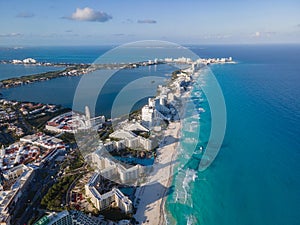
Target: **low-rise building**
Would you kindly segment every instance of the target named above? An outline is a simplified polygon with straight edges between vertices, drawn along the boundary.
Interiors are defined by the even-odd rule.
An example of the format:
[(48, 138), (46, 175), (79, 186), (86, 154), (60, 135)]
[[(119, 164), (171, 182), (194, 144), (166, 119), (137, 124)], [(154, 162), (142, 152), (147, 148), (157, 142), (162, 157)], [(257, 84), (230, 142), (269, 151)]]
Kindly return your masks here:
[(19, 165), (10, 169), (6, 170), (3, 172), (3, 176), (6, 180), (10, 180), (15, 179), (21, 176), (22, 173), (26, 170), (26, 166), (25, 166), (21, 164), (22, 165)]
[(19, 199), (22, 195), (24, 191), (27, 187), (31, 180), (34, 174), (34, 169), (30, 167), (23, 165), (21, 165), (16, 168), (6, 171), (3, 175), (6, 181), (9, 182), (14, 181), (12, 185), (11, 185), (9, 189), (0, 191), (0, 224), (6, 225), (10, 225), (11, 223), (11, 218), (14, 212), (14, 208), (17, 204)]
[(20, 142), (33, 144), (47, 149), (64, 148), (65, 146), (62, 140), (52, 136), (46, 135), (42, 133), (35, 133), (37, 134), (28, 135), (21, 138), (20, 137)]

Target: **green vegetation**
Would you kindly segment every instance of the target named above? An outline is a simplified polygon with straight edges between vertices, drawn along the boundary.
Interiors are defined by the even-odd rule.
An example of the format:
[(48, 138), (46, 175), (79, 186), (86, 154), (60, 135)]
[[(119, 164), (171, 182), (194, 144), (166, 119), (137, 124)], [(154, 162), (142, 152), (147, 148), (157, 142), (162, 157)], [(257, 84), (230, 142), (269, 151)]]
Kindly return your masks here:
[(66, 69), (59, 71), (51, 71), (39, 74), (30, 75), (12, 78), (6, 79), (1, 81), (2, 85), (6, 87), (13, 86), (17, 84), (18, 83), (27, 83), (37, 81), (52, 79), (62, 76), (63, 76), (63, 73), (73, 70), (85, 69), (89, 67), (89, 65), (74, 65), (76, 66), (67, 67)]
[(130, 112), (129, 116), (129, 120), (138, 119), (140, 117), (141, 113), (141, 109), (137, 109), (139, 110), (135, 110), (131, 112)]
[(124, 149), (120, 151), (115, 150), (110, 152), (110, 153), (112, 156), (116, 156), (127, 157), (129, 155), (136, 158), (151, 158), (154, 154), (154, 149), (153, 151), (139, 150), (127, 148)]
[(46, 115), (44, 116), (32, 119), (29, 119), (28, 122), (30, 125), (38, 129), (42, 129), (47, 122), (48, 121), (53, 118), (59, 115), (70, 111), (70, 109), (64, 108), (57, 111), (58, 112), (50, 113), (46, 113)]
[(65, 207), (61, 205), (64, 204), (67, 192), (71, 184), (77, 179), (81, 178), (84, 173), (80, 172), (75, 172), (74, 170), (81, 168), (84, 164), (84, 159), (81, 154), (82, 153), (78, 150), (74, 150), (69, 154), (67, 158), (61, 165), (61, 170), (65, 170), (65, 172), (70, 172), (71, 174), (67, 174), (58, 180), (58, 182), (53, 185), (48, 191), (46, 195), (43, 198), (41, 202), (41, 206), (49, 210), (61, 211), (65, 209)]
[(84, 159), (79, 150), (75, 151), (73, 156), (75, 157), (71, 160), (70, 165), (70, 169), (71, 171), (79, 168), (83, 166), (84, 162)]
[(173, 72), (172, 73), (171, 79), (172, 81), (177, 79), (179, 74), (182, 73), (187, 74), (187, 72), (186, 72), (181, 69), (179, 70), (177, 70)]
[(144, 131), (133, 131), (134, 134), (135, 132), (135, 134), (145, 138), (148, 139), (150, 136), (150, 132)]
[(100, 131), (99, 134), (100, 139), (103, 141), (107, 139), (108, 137), (109, 139), (109, 135), (114, 132), (113, 128), (111, 125), (110, 127), (106, 127), (105, 129)]
[(78, 150), (79, 149), (75, 150), (69, 154), (66, 160), (62, 163), (61, 168), (64, 169), (68, 167), (68, 170), (65, 172), (68, 172), (79, 168), (83, 166), (84, 162), (84, 159), (80, 151)]
[(69, 187), (75, 179), (76, 179), (77, 175), (72, 175), (65, 177), (61, 178), (58, 182), (51, 187), (48, 192), (43, 198), (41, 202), (41, 206), (49, 210), (61, 211), (65, 209), (64, 208), (62, 205), (67, 193), (67, 191)]
[(63, 142), (72, 144), (76, 143), (76, 141), (74, 135), (75, 134), (70, 133), (66, 133), (66, 132), (64, 133), (58, 137), (63, 140)]
[(172, 77), (171, 78), (172, 80), (176, 80), (178, 78), (178, 74), (182, 73), (181, 72), (181, 70), (177, 70), (173, 72), (172, 73)]

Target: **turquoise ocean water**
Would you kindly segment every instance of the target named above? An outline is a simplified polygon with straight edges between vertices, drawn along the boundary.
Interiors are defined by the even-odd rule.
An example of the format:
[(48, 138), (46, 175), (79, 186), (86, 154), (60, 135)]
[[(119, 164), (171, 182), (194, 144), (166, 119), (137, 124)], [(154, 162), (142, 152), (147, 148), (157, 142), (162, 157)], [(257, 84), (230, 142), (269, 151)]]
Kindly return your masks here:
[[(181, 168), (175, 176), (173, 182), (173, 190), (167, 198), (166, 208), (168, 213), (167, 221), (171, 224), (232, 225), (255, 225), (282, 224), (295, 225), (300, 224), (299, 210), (300, 206), (300, 68), (299, 60), (300, 45), (282, 45), (242, 46), (235, 45), (231, 46), (188, 46), (202, 57), (225, 57), (232, 56), (239, 64), (209, 66), (219, 82), (223, 92), (227, 109), (227, 128), (223, 145), (217, 157), (209, 168), (203, 172), (197, 171), (198, 159), (187, 159), (191, 150), (191, 140), (197, 139), (198, 133), (192, 125), (194, 120), (200, 119), (200, 127), (196, 127), (200, 132), (199, 146), (206, 146), (210, 130), (210, 114), (209, 105), (201, 91), (200, 85), (209, 85), (209, 81), (203, 72), (194, 88), (192, 104), (204, 108), (205, 112), (200, 113), (187, 109), (187, 115), (190, 119), (185, 119), (178, 159), (181, 163), (177, 169)], [(76, 77), (67, 77), (1, 91), (3, 96), (11, 99), (48, 102), (61, 104), (67, 106), (72, 106), (72, 95), (80, 78)], [(65, 48), (22, 49), (17, 54), (21, 56), (37, 58), (41, 61), (74, 62), (93, 62), (100, 54), (105, 52), (109, 48), (73, 49), (69, 47)], [(122, 79), (116, 79), (107, 89), (105, 101), (99, 104), (99, 113), (104, 112), (116, 95), (112, 87), (122, 88), (122, 84), (141, 76), (154, 74), (164, 76), (175, 68), (161, 67), (155, 69), (142, 68), (134, 72), (130, 71), (124, 71)], [(2, 50), (0, 54), (0, 59), (15, 59), (14, 50)]]
[[(217, 157), (211, 166), (203, 172), (197, 171), (197, 161), (192, 159), (187, 165), (185, 156), (189, 150), (189, 144), (187, 139), (196, 135), (189, 131), (193, 118), (186, 121), (183, 128), (179, 160), (185, 165), (184, 169), (179, 171), (173, 182), (174, 192), (168, 196), (167, 202), (168, 220), (170, 224), (237, 225), (300, 224), (299, 210), (300, 206), (300, 138), (300, 66), (296, 61), (295, 57), (300, 55), (300, 46), (230, 46), (228, 47), (211, 47), (211, 53), (208, 48), (202, 50), (209, 56), (215, 54), (214, 56), (230, 53), (240, 62), (235, 65), (216, 65), (211, 67), (221, 86), (226, 103), (227, 111), (227, 128), (223, 145)], [(209, 106), (205, 100), (201, 103), (196, 103), (207, 110), (200, 117), (200, 145), (206, 146), (210, 128), (210, 119)], [(193, 95), (202, 90), (195, 86)], [(201, 76), (198, 82), (205, 82), (205, 76)], [(187, 112), (189, 118), (192, 112)]]

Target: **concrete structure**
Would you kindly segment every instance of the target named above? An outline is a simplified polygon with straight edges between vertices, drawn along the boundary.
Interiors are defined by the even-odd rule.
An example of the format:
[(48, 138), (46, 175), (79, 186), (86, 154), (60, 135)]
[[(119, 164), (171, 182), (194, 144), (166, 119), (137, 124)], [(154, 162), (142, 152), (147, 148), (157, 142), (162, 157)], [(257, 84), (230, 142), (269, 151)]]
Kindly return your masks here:
[(85, 106), (85, 113), (86, 125), (87, 127), (91, 127), (91, 122), (90, 121), (91, 117), (89, 107), (87, 106)]
[(118, 150), (126, 149), (124, 148), (126, 147), (125, 140), (120, 140), (118, 141), (110, 141), (104, 144), (104, 146), (108, 152), (110, 152), (114, 150), (120, 151)]
[(31, 58), (27, 58), (23, 60), (23, 63), (28, 64), (34, 64), (38, 62), (34, 59), (32, 58)]
[(40, 160), (47, 152), (52, 150), (41, 151), (41, 148), (40, 148), (29, 143), (25, 143), (17, 142), (15, 143), (10, 145), (4, 149), (1, 149), (0, 165), (0, 169), (4, 170), (13, 168), (15, 166), (21, 164), (27, 164), (28, 162)]
[(132, 149), (136, 149), (141, 148), (149, 151), (150, 150), (152, 149), (152, 141), (143, 137), (139, 136), (135, 134), (131, 131), (120, 129), (118, 130), (117, 130), (111, 134), (110, 135), (111, 138), (121, 139), (125, 141), (124, 142), (125, 146)]
[(57, 133), (67, 132), (68, 133), (76, 133), (78, 129), (79, 130), (82, 129), (86, 129), (85, 118), (85, 116), (81, 115), (71, 111), (60, 115), (48, 121), (45, 127), (48, 130)]
[(148, 101), (148, 105), (145, 105), (142, 109), (142, 125), (150, 129), (154, 126), (158, 124), (163, 120), (168, 120), (169, 118), (168, 116), (170, 112), (170, 109), (166, 106), (167, 100), (167, 96), (160, 96), (159, 98), (155, 98), (153, 99), (149, 98)]
[(136, 182), (139, 178), (143, 176), (145, 172), (145, 168), (144, 167), (140, 165), (136, 165), (129, 168), (125, 168), (124, 166), (119, 163), (117, 163), (110, 159), (106, 157), (101, 156), (100, 152), (102, 151), (100, 150), (99, 150), (92, 154), (92, 161), (94, 165), (99, 172), (99, 174), (108, 179), (114, 180), (118, 180), (123, 183), (131, 183)]
[(138, 131), (145, 132), (149, 132), (149, 129), (144, 126), (141, 124), (137, 122), (129, 123), (129, 122), (125, 124), (123, 128), (124, 130), (129, 131)]
[(95, 173), (91, 178), (87, 184), (85, 186), (85, 192), (87, 196), (88, 197), (89, 197), (96, 208), (101, 211), (111, 206), (120, 208), (123, 212), (128, 213), (132, 212), (132, 204), (131, 200), (122, 193), (119, 189), (115, 188), (114, 188), (110, 191), (101, 195), (97, 189), (95, 187), (100, 180), (100, 175), (99, 173)]
[(11, 189), (0, 191), (0, 224), (7, 225), (11, 224), (11, 216), (12, 216), (14, 212), (14, 208), (16, 205), (19, 199), (22, 195), (24, 191), (26, 189), (32, 178), (34, 173), (34, 169), (30, 167), (23, 165), (21, 165), (16, 168), (14, 168), (11, 170), (5, 171), (5, 174), (3, 174), (5, 180), (9, 182), (14, 181), (10, 188)]
[(62, 140), (55, 137), (50, 136), (42, 133), (36, 133), (36, 134), (24, 136), (25, 137), (20, 138), (20, 142), (33, 144), (47, 149), (64, 148), (65, 148), (65, 146)]
[(71, 111), (60, 115), (48, 121), (45, 127), (48, 130), (57, 133), (67, 132), (68, 133), (75, 133), (79, 130), (94, 129), (96, 130), (102, 127), (103, 123), (105, 123), (105, 118), (104, 116), (100, 116), (92, 118), (90, 118), (90, 112), (88, 107), (85, 108), (86, 114), (87, 115), (81, 115), (77, 113)]
[(71, 218), (73, 223), (73, 225), (104, 225), (109, 224), (103, 219), (105, 218), (101, 216), (97, 217), (92, 216), (88, 216), (82, 212), (78, 211), (71, 211), (70, 214), (71, 214)]
[(82, 212), (78, 211), (72, 211), (74, 210), (70, 211), (65, 211), (58, 213), (51, 213), (50, 215), (42, 217), (39, 221), (38, 221), (33, 225), (106, 225), (107, 223), (103, 218), (90, 216), (87, 215)]
[(46, 216), (41, 219), (37, 222), (36, 221), (35, 225), (70, 225), (74, 224), (72, 222), (71, 216), (68, 211), (62, 211), (64, 212), (50, 214), (49, 216)]
[(7, 180), (10, 180), (18, 178), (26, 169), (26, 166), (22, 165), (18, 165), (18, 166), (12, 168), (4, 171), (3, 173), (3, 177)]

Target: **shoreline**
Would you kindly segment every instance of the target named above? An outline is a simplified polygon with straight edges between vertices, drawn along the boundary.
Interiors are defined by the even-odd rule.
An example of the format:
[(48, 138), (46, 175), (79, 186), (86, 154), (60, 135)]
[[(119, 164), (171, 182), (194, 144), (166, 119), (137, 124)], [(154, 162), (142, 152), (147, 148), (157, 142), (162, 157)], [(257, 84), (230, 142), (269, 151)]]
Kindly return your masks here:
[[(180, 140), (182, 136), (183, 120), (184, 116), (185, 118), (186, 110), (186, 99), (190, 97), (191, 97), (192, 90), (192, 86), (191, 89), (186, 93), (185, 94), (184, 99), (185, 99), (182, 103), (180, 114), (180, 122), (177, 137), (178, 135), (178, 141), (175, 146), (173, 155), (172, 156), (172, 160), (176, 161), (178, 156), (178, 149), (180, 145)], [(164, 223), (159, 223), (162, 224), (167, 224), (167, 220), (166, 203), (167, 197), (166, 195), (163, 199), (161, 206), (161, 212), (160, 217), (162, 216), (164, 219)], [(171, 187), (174, 180), (173, 175), (169, 177), (168, 184), (167, 186), (170, 188)], [(175, 168), (175, 165), (172, 165), (170, 169), (170, 173), (173, 173)]]
[[(192, 86), (189, 86), (189, 88), (186, 92), (181, 95), (180, 105), (176, 107), (180, 107), (179, 116), (179, 121), (171, 122), (168, 127), (164, 132), (163, 145), (160, 145), (157, 151), (157, 157), (154, 163), (154, 170), (148, 177), (148, 181), (144, 184), (137, 188), (135, 195), (135, 200), (140, 199), (141, 202), (138, 204), (136, 213), (134, 214), (134, 218), (141, 224), (155, 224), (162, 225), (167, 224), (166, 202), (173, 180), (173, 173), (175, 168), (178, 155), (178, 148), (180, 144), (180, 139), (182, 134), (183, 120), (185, 113), (186, 100), (191, 96)], [(174, 142), (173, 143), (170, 139), (170, 137), (174, 138), (178, 141)], [(153, 199), (152, 196), (156, 194), (157, 198)], [(194, 78), (195, 73), (191, 74)], [(163, 165), (168, 164), (167, 167)], [(158, 177), (158, 173), (160, 174)]]
[[(24, 63), (22, 62), (14, 63), (10, 60), (0, 60), (0, 64), (22, 65), (39, 66), (44, 66), (65, 67), (64, 69), (55, 71), (51, 71), (35, 74), (13, 77), (5, 79), (0, 80), (0, 88), (10, 88), (33, 83), (38, 82), (45, 81), (57, 78), (69, 76), (79, 76), (93, 72), (97, 70), (106, 69), (116, 70), (125, 69), (132, 69), (141, 67), (146, 66), (158, 65), (163, 64), (185, 64), (191, 66), (194, 62), (191, 59), (182, 57), (177, 59), (168, 58), (136, 62), (124, 63), (108, 63), (102, 64), (92, 63), (48, 63), (44, 62)], [(206, 59), (202, 58), (198, 59), (195, 63), (200, 64), (206, 65), (217, 64), (235, 64), (236, 62), (232, 60), (232, 56), (228, 58), (210, 58)]]
[[(141, 224), (164, 224), (165, 210), (165, 200), (172, 182), (172, 174), (177, 157), (177, 152), (178, 142), (171, 143), (170, 136), (174, 138), (179, 138), (181, 127), (181, 123), (177, 121), (169, 124), (169, 128), (165, 132), (166, 138), (164, 138), (164, 145), (159, 147), (157, 157), (155, 161), (154, 169), (152, 173), (148, 177), (148, 181), (144, 184), (137, 188), (136, 198), (141, 200), (137, 208), (137, 210), (134, 216), (137, 221)], [(165, 164), (169, 164), (166, 167)]]
[(145, 62), (147, 61), (141, 61), (143, 62), (125, 63), (98, 64), (53, 64), (47, 65), (19, 63), (15, 64), (10, 62), (4, 64), (19, 65), (42, 66), (55, 66), (60, 67), (64, 66), (67, 67), (61, 70), (44, 72), (36, 74), (26, 75), (18, 77), (13, 77), (1, 80), (0, 81), (0, 88), (5, 88), (9, 89), (10, 88), (33, 83), (38, 82), (50, 80), (62, 77), (80, 76), (86, 74), (99, 70), (104, 69), (113, 70), (128, 69), (132, 69), (144, 66), (150, 66), (154, 65), (165, 64), (165, 62), (161, 61), (157, 62), (151, 61)]

